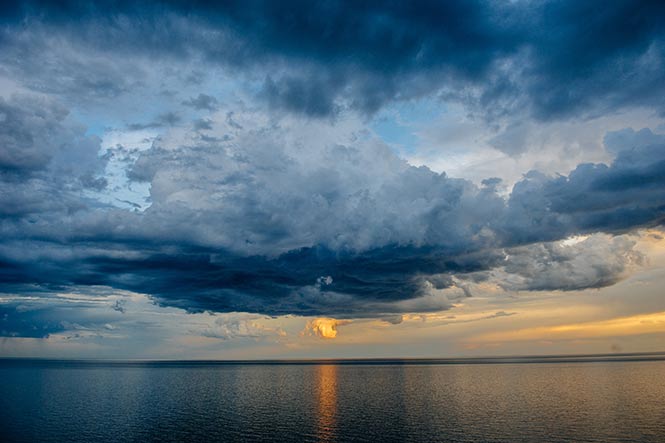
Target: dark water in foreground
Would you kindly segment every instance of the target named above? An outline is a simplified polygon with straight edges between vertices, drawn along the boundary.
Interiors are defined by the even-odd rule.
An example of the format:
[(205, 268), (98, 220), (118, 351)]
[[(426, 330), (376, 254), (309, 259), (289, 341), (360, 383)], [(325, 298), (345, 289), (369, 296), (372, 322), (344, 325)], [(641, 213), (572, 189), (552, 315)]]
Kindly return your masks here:
[(422, 361), (338, 362), (283, 364), (268, 361), (262, 364), (198, 362), (142, 363), (64, 362), (15, 360), (0, 360), (0, 428), (2, 441), (103, 441), (116, 442), (173, 441), (196, 442), (223, 441), (482, 441), (487, 442), (524, 441), (665, 442), (665, 363), (663, 355), (608, 361), (604, 358), (539, 360), (459, 361)]

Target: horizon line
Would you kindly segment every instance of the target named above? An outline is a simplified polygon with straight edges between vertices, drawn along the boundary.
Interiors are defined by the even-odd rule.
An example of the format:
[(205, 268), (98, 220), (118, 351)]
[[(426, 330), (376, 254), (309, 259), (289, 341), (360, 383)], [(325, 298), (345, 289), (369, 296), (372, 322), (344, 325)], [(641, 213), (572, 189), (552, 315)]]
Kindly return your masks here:
[(442, 364), (497, 364), (558, 363), (607, 362), (654, 361), (665, 361), (665, 350), (663, 351), (619, 353), (524, 355), (492, 356), (450, 357), (388, 357), (312, 358), (243, 359), (159, 359), (71, 358), (29, 357), (10, 357), (0, 356), (0, 363), (13, 362), (22, 362), (74, 364), (105, 364), (114, 365), (131, 364), (196, 365), (259, 365), (263, 364), (268, 365), (312, 365), (333, 364), (348, 365), (359, 364)]

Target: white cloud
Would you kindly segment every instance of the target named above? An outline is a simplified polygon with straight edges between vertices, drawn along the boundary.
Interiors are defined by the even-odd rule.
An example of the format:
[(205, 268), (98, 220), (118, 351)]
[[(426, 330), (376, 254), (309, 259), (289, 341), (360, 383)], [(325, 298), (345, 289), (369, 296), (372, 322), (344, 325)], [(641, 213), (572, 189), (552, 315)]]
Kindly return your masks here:
[(340, 320), (332, 318), (316, 318), (307, 322), (306, 326), (300, 334), (304, 336), (313, 336), (325, 339), (333, 339), (337, 337), (338, 333), (338, 327), (340, 327), (351, 323), (351, 320)]

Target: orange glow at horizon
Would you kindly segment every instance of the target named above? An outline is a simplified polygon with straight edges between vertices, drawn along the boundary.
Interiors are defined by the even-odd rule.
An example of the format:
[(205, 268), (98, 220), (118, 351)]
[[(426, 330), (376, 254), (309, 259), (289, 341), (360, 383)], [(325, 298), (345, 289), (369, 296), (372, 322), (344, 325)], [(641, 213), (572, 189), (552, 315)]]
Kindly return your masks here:
[(501, 342), (558, 339), (575, 339), (623, 336), (665, 332), (665, 311), (656, 313), (635, 315), (626, 317), (621, 317), (605, 320), (576, 323), (552, 326), (535, 327), (494, 333), (488, 333), (476, 336), (473, 341), (484, 342)]

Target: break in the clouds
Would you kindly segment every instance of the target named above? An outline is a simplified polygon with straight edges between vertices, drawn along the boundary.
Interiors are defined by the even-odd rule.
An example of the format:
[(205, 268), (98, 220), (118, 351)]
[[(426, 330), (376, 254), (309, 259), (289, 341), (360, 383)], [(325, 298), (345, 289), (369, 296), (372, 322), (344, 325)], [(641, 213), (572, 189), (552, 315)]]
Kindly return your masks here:
[[(582, 122), (637, 109), (663, 124), (665, 13), (661, 2), (317, 2), (258, 2), (215, 4), (200, 2), (109, 3), (25, 2), (3, 6), (0, 30), (0, 290), (13, 300), (0, 305), (3, 335), (38, 337), (71, 329), (65, 309), (18, 304), (16, 297), (46, 300), (54, 293), (100, 287), (146, 294), (160, 305), (196, 312), (253, 313), (259, 317), (225, 318), (197, 331), (207, 338), (259, 337), (283, 332), (252, 319), (290, 314), (351, 319), (373, 317), (399, 324), (403, 313), (449, 310), (459, 297), (474, 296), (469, 284), (490, 280), (508, 291), (570, 291), (611, 286), (644, 261), (634, 247), (637, 230), (661, 226), (665, 217), (665, 137), (661, 126), (606, 131), (600, 144), (606, 161), (583, 163), (559, 174), (540, 171), (534, 162), (515, 183), (504, 184), (500, 169), (478, 181), (411, 165), (373, 125), (376, 114), (404, 103), (436, 102), (437, 109), (458, 106), (495, 134), (487, 148), (517, 158), (525, 152), (514, 129), (565, 121)], [(306, 328), (313, 335), (336, 334), (336, 319)]]

